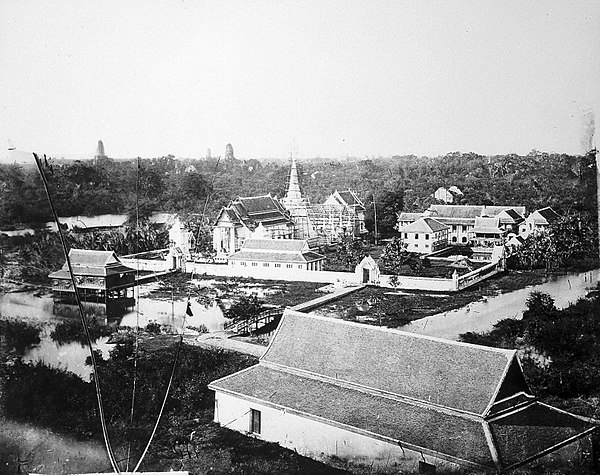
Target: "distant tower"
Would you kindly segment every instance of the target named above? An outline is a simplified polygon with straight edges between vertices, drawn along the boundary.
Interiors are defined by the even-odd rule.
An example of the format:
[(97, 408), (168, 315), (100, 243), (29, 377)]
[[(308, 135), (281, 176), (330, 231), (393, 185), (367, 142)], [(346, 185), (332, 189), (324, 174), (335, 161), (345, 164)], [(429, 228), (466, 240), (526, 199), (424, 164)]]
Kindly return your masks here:
[(317, 236), (314, 230), (309, 217), (308, 209), (310, 205), (307, 199), (302, 197), (299, 183), (297, 167), (295, 158), (291, 157), (291, 168), (289, 178), (288, 190), (284, 198), (281, 199), (281, 203), (290, 213), (295, 223), (294, 239), (307, 239)]
[(211, 152), (210, 148), (207, 148), (206, 154), (206, 158), (209, 159), (211, 158)]
[(225, 159), (229, 159), (232, 160), (235, 158), (234, 155), (233, 147), (232, 147), (231, 143), (226, 144)]
[(99, 140), (97, 146), (96, 153), (94, 157), (94, 161), (103, 160), (107, 158), (107, 157), (105, 153), (104, 146), (102, 140)]

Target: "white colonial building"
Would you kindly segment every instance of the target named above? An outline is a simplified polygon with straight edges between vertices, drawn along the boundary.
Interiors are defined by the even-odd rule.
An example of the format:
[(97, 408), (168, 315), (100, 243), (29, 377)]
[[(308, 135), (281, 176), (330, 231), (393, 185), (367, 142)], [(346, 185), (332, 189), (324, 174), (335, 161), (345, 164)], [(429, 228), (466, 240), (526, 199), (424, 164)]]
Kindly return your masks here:
[(406, 251), (427, 254), (440, 250), (448, 246), (448, 239), (450, 227), (432, 218), (425, 217), (404, 226), (399, 229), (401, 242), (406, 245)]
[(269, 270), (273, 274), (273, 278), (277, 278), (277, 274), (281, 272), (291, 272), (298, 270), (321, 271), (326, 257), (311, 250), (306, 240), (295, 240), (257, 239), (251, 238), (246, 240), (242, 246), (241, 250), (228, 257), (228, 265), (234, 267), (241, 267), (247, 269), (260, 268), (262, 272), (256, 272), (263, 275), (265, 270)]

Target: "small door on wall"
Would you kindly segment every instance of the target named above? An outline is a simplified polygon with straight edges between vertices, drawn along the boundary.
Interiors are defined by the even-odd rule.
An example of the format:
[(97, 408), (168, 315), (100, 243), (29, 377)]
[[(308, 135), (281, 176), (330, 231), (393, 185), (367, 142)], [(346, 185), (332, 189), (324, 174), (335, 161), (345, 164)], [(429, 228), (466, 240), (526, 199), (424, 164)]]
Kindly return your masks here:
[(365, 283), (369, 283), (370, 277), (370, 270), (366, 268), (363, 268), (363, 277), (362, 282)]

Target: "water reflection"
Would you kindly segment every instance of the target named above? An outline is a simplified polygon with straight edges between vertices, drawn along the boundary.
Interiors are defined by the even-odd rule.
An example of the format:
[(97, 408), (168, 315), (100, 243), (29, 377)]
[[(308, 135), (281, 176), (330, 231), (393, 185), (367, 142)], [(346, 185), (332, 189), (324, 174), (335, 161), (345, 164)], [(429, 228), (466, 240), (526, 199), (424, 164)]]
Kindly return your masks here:
[[(159, 324), (165, 332), (195, 334), (195, 329), (204, 326), (209, 332), (222, 330), (225, 320), (222, 310), (214, 299), (205, 299), (202, 304), (191, 298), (190, 303), (193, 316), (186, 316), (187, 299), (166, 300), (153, 297), (151, 293), (159, 287), (155, 283), (141, 286), (136, 289), (136, 305), (130, 308), (115, 308), (97, 303), (83, 302), (84, 313), (97, 319), (100, 324), (109, 325), (115, 329), (119, 327), (143, 328), (150, 323)], [(13, 318), (42, 326), (41, 343), (25, 350), (24, 360), (28, 362), (42, 361), (52, 366), (66, 369), (85, 379), (89, 378), (91, 368), (84, 363), (89, 355), (88, 347), (78, 342), (59, 344), (53, 341), (50, 335), (58, 323), (79, 318), (77, 306), (68, 304), (55, 304), (51, 295), (40, 295), (35, 292), (0, 293), (0, 317)], [(108, 344), (109, 337), (103, 337), (94, 342), (94, 348), (100, 350), (106, 358), (114, 345)]]

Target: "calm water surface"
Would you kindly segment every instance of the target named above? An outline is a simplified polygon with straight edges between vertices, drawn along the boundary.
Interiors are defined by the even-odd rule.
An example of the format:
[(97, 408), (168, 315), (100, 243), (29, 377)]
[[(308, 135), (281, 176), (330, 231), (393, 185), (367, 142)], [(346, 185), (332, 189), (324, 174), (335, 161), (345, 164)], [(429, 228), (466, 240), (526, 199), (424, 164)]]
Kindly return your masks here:
[[(79, 319), (76, 306), (55, 306), (51, 295), (37, 296), (32, 292), (10, 293), (0, 294), (0, 316), (28, 321), (42, 326), (41, 343), (26, 350), (24, 357), (25, 361), (42, 361), (53, 366), (69, 370), (87, 380), (90, 375), (91, 367), (84, 362), (89, 355), (88, 347), (77, 342), (58, 344), (51, 339), (50, 335), (57, 323), (70, 319)], [(136, 288), (136, 307), (128, 310), (124, 315), (112, 318), (98, 313), (98, 318), (103, 322), (113, 326), (144, 327), (151, 322), (159, 323), (170, 333), (194, 333), (193, 327), (206, 326), (209, 332), (222, 330), (225, 320), (222, 310), (214, 300), (205, 306), (192, 299), (190, 302), (193, 316), (186, 316), (187, 301), (183, 299), (173, 301), (151, 297), (150, 292), (158, 286), (155, 282)], [(109, 337), (102, 337), (93, 344), (94, 348), (102, 351), (103, 356), (107, 357), (113, 345), (107, 343)], [(66, 313), (74, 316), (65, 317)]]

